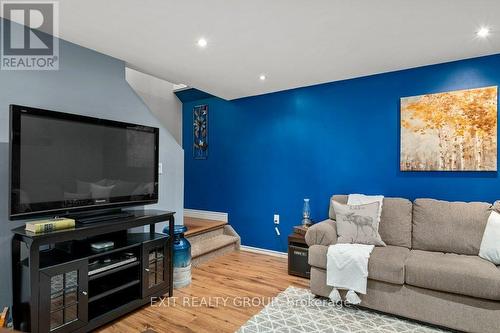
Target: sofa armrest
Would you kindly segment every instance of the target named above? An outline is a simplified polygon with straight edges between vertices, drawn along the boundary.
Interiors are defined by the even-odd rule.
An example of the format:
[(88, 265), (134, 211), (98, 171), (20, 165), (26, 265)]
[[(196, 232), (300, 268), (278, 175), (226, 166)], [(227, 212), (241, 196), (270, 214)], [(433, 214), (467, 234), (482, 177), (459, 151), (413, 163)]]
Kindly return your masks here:
[(337, 243), (337, 235), (336, 222), (333, 220), (329, 219), (315, 224), (308, 229), (305, 238), (306, 242), (308, 246), (317, 245), (322, 245), (326, 246), (333, 245)]

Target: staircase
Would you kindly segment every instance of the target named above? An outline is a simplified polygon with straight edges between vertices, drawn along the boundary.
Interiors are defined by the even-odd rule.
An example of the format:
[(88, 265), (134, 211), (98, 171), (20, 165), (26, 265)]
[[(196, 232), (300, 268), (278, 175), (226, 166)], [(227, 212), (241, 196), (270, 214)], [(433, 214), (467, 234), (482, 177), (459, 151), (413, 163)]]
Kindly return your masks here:
[(184, 224), (188, 230), (185, 234), (185, 236), (191, 244), (192, 264), (193, 266), (197, 266), (215, 257), (234, 251), (239, 250), (240, 246), (240, 237), (227, 222), (188, 217), (184, 216)]

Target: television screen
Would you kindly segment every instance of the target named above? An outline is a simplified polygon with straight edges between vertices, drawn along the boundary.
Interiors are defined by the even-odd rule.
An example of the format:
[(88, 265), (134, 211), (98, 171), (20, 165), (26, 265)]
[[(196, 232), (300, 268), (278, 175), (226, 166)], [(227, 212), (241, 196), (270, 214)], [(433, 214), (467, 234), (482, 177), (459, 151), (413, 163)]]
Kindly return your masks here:
[(11, 149), (10, 212), (11, 218), (41, 215), (53, 216), (78, 211), (132, 205), (138, 205), (158, 202), (158, 129), (144, 126), (25, 107), (11, 105)]

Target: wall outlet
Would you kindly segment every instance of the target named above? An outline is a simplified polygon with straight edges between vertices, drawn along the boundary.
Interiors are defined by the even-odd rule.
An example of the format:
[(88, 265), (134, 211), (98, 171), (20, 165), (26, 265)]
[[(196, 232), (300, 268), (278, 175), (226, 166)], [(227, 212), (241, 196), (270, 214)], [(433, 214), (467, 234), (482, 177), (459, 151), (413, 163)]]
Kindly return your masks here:
[(163, 174), (163, 169), (162, 171), (163, 167), (162, 163), (159, 163), (158, 168), (158, 172), (160, 175)]
[(274, 224), (279, 225), (280, 221), (280, 217), (279, 214), (274, 214)]

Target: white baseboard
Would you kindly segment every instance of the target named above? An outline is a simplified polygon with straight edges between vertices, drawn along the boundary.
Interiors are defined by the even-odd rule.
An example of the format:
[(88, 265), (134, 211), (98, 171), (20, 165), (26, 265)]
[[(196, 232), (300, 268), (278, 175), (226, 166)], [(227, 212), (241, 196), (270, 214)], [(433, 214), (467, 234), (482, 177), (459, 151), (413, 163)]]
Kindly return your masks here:
[(187, 217), (197, 218), (211, 220), (217, 221), (228, 222), (228, 215), (227, 213), (219, 212), (208, 211), (191, 209), (184, 209), (184, 216)]
[(239, 250), (256, 253), (269, 255), (283, 258), (287, 258), (288, 256), (288, 254), (284, 252), (282, 252), (271, 250), (254, 247), (241, 245)]

